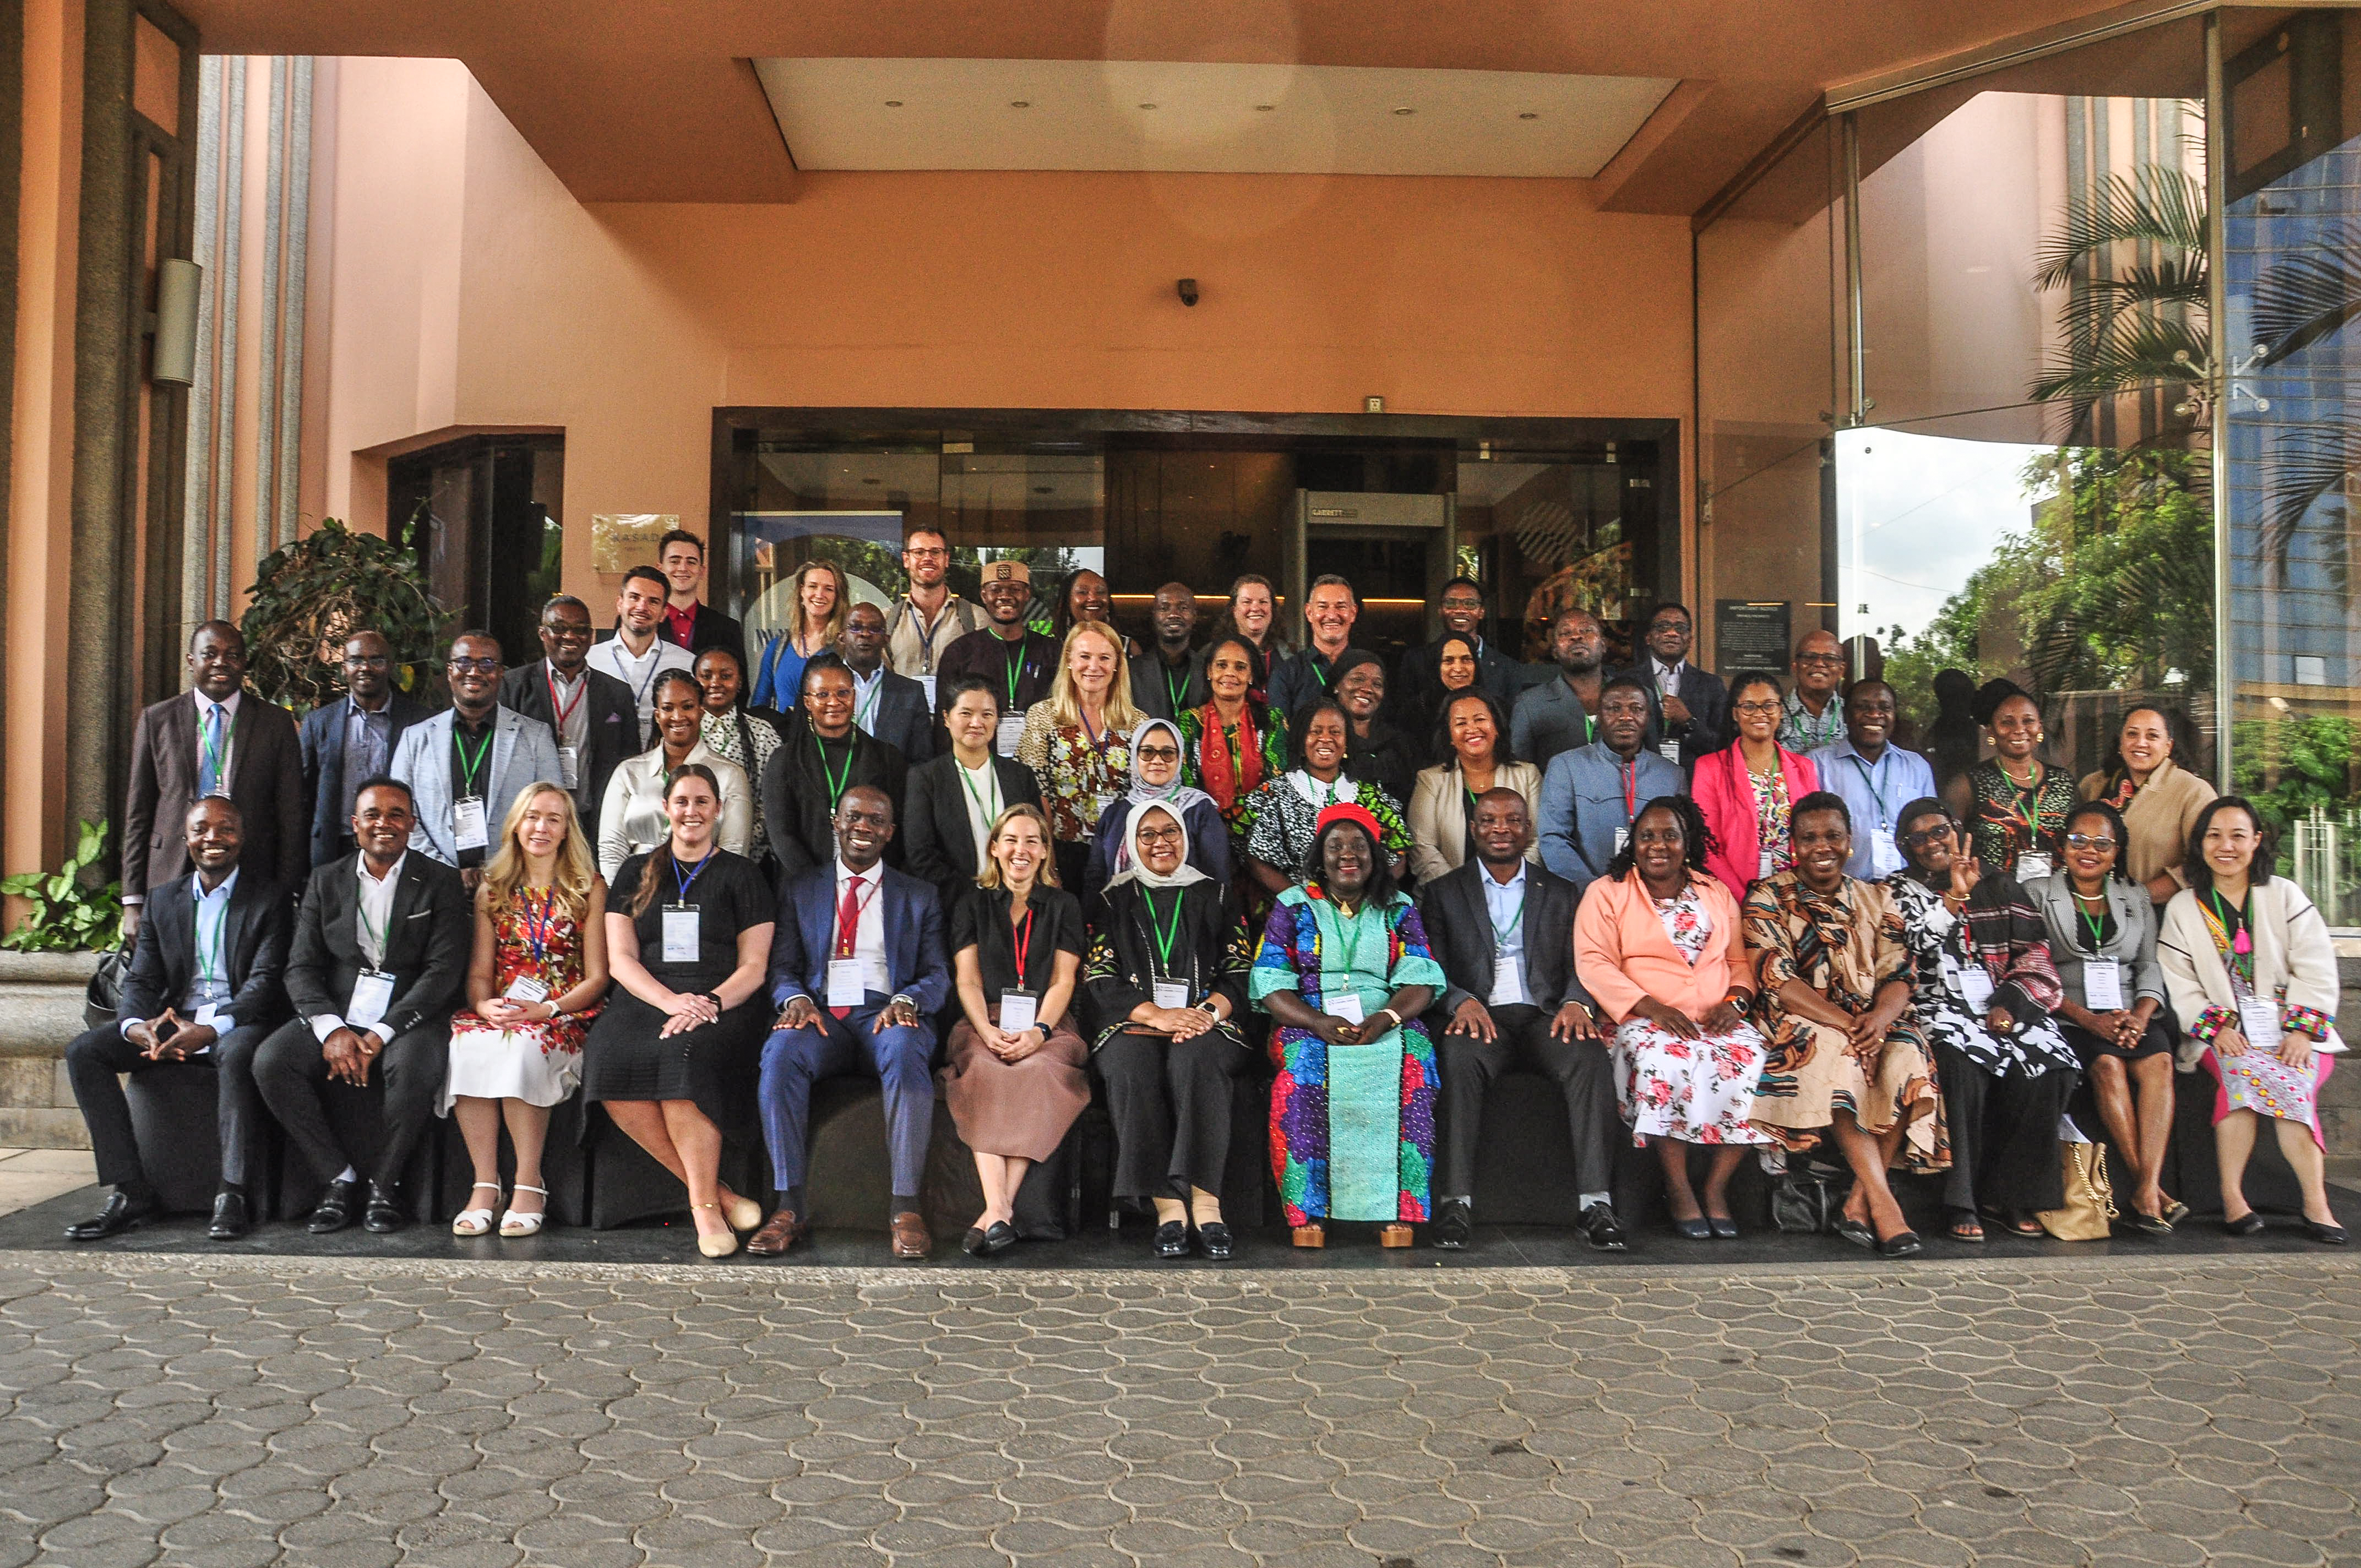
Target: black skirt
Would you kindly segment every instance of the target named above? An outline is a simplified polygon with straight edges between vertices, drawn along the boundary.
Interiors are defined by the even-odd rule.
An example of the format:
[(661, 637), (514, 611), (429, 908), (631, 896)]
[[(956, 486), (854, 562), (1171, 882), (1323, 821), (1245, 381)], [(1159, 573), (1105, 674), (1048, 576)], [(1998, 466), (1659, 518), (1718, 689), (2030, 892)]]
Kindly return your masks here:
[(2158, 1013), (2128, 1049), (2116, 1047), (2111, 1037), (2102, 1037), (2059, 1018), (2059, 1031), (2086, 1070), (2101, 1057), (2113, 1057), (2127, 1062), (2156, 1055), (2171, 1053), (2175, 1048), (2173, 1035), (2163, 1012)]
[(667, 1015), (618, 986), (588, 1036), (584, 1048), (582, 1091), (588, 1101), (690, 1101), (719, 1127), (743, 1122), (755, 1101), (761, 1053), (772, 1014), (762, 992), (711, 1023), (666, 1038), (659, 1036)]

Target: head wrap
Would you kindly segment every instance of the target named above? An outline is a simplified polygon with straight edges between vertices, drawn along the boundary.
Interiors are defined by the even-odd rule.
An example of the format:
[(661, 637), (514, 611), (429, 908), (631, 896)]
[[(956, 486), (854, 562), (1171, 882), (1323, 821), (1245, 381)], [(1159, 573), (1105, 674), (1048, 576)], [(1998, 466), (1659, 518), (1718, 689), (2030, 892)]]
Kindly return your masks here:
[[(1160, 800), (1135, 806), (1126, 820), (1115, 870), (1108, 884), (1110, 889), (1126, 882), (1135, 882), (1146, 889), (1180, 888), (1212, 880), (1207, 873), (1191, 863), (1188, 854), (1187, 828), (1179, 809)], [(1183, 831), (1182, 861), (1170, 874), (1160, 874), (1145, 865), (1137, 839), (1145, 817), (1151, 810), (1167, 813)]]
[[(1136, 812), (1148, 805), (1162, 805), (1172, 810), (1176, 820), (1185, 821), (1185, 815), (1200, 800), (1212, 805), (1212, 797), (1203, 791), (1181, 783), (1187, 751), (1186, 741), (1176, 723), (1159, 718), (1145, 719), (1135, 729), (1130, 742), (1129, 774), (1131, 782), (1126, 796)], [(1170, 784), (1160, 786), (1147, 784), (1142, 777), (1139, 751), (1150, 733), (1159, 729), (1169, 734), (1175, 749), (1180, 752)]]

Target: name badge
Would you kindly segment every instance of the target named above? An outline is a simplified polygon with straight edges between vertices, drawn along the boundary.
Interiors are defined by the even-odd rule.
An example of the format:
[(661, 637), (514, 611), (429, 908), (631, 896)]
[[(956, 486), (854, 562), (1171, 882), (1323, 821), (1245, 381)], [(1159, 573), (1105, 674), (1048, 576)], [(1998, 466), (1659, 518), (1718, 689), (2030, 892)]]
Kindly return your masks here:
[(572, 745), (561, 744), (558, 748), (559, 768), (562, 786), (570, 793), (580, 788), (579, 748)]
[(1002, 756), (1014, 760), (1025, 728), (1025, 717), (1021, 712), (1003, 715), (998, 722), (995, 738), (995, 751)]
[(550, 994), (548, 985), (540, 978), (530, 975), (520, 975), (511, 981), (503, 992), (505, 999), (529, 1003), (540, 1003), (547, 1000)]
[(1658, 748), (1659, 752), (1665, 760), (1678, 764), (1681, 760), (1680, 751), (1681, 744), (1678, 740), (1667, 740), (1660, 744)]
[(2250, 1047), (2263, 1051), (2277, 1051), (2282, 1044), (2283, 1035), (2279, 1006), (2273, 999), (2249, 996), (2238, 1003), (2241, 1031)]
[(865, 965), (857, 958), (829, 959), (827, 970), (827, 1006), (831, 1007), (859, 1007), (865, 1003), (867, 992)]
[(1191, 999), (1188, 983), (1182, 981), (1152, 981), (1151, 992), (1153, 1004), (1160, 1009), (1176, 1010), (1189, 1007)]
[(2049, 877), (2053, 871), (2051, 856), (2042, 852), (2026, 852), (2018, 857), (2014, 873), (2017, 881), (2022, 883)]
[(365, 969), (357, 978), (344, 1017), (346, 1025), (357, 1030), (372, 1028), (383, 1019), (393, 997), (395, 978), (391, 973)]
[(2082, 970), (2085, 1008), (2094, 1012), (2111, 1012), (2124, 1007), (2120, 961), (2111, 959), (2088, 959), (2083, 961)]
[(196, 1025), (208, 1027), (214, 1026), (220, 1010), (218, 1005), (214, 1003), (204, 1003), (196, 1008), (192, 1021)]
[(999, 1025), (1005, 1034), (1016, 1035), (1035, 1026), (1038, 1022), (1038, 1003), (1037, 998), (1027, 992), (1016, 991), (1005, 991), (1001, 993)]
[(1883, 878), (1903, 868), (1904, 861), (1891, 828), (1880, 826), (1872, 829), (1870, 835), (1872, 878)]
[(1323, 1012), (1355, 1025), (1364, 1022), (1365, 1014), (1357, 992), (1348, 990), (1324, 1000)]
[(1629, 825), (1615, 828), (1613, 852), (1620, 855), (1629, 843), (1631, 833)]
[(1775, 867), (1775, 855), (1772, 850), (1765, 848), (1759, 851), (1757, 879), (1768, 878), (1774, 874)]
[(925, 699), (928, 707), (931, 711), (935, 706), (937, 696), (938, 677), (933, 674), (922, 674), (917, 678), (923, 688)]
[(486, 849), (489, 843), (488, 823), (485, 802), (481, 796), (466, 796), (456, 801), (454, 806), (454, 824), (456, 846), (462, 850)]
[(699, 910), (697, 905), (666, 905), (662, 912), (662, 943), (663, 961), (668, 963), (695, 963), (701, 958)]
[(1988, 972), (1978, 963), (1971, 962), (1960, 969), (1959, 977), (1961, 994), (1970, 1011), (1980, 1017), (1989, 1011), (1994, 992), (1994, 985)]
[(1513, 955), (1496, 956), (1491, 990), (1487, 1005), (1493, 1007), (1528, 1004), (1531, 1001), (1526, 990), (1521, 964)]

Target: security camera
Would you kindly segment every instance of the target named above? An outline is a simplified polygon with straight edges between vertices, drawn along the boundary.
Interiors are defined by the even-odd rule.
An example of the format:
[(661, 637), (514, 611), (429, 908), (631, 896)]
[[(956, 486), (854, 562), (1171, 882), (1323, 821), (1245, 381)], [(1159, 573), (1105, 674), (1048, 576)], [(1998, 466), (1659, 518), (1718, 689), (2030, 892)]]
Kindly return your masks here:
[(1197, 304), (1200, 297), (1197, 281), (1192, 278), (1179, 279), (1176, 287), (1179, 297), (1184, 306), (1192, 307)]

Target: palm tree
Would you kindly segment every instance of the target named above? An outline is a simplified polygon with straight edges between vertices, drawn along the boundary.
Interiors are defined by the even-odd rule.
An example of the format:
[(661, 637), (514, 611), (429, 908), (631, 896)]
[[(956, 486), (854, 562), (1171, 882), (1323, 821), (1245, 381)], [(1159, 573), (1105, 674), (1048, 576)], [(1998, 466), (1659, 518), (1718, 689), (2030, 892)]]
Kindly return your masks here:
[[(2061, 356), (2046, 367), (2028, 389), (2035, 401), (2066, 401), (2072, 406), (2070, 436), (2085, 435), (2101, 401), (2128, 391), (2168, 386), (2184, 387), (2191, 392), (2172, 411), (2188, 418), (2199, 412), (2211, 379), (2213, 357), (2209, 313), (2208, 214), (2202, 182), (2177, 167), (2148, 163), (2128, 174), (2111, 174), (2088, 206), (2069, 212), (2059, 231), (2040, 251), (2034, 283), (2042, 290), (2069, 289)], [(2153, 247), (2154, 260), (2114, 269), (2116, 247), (2139, 244)]]

